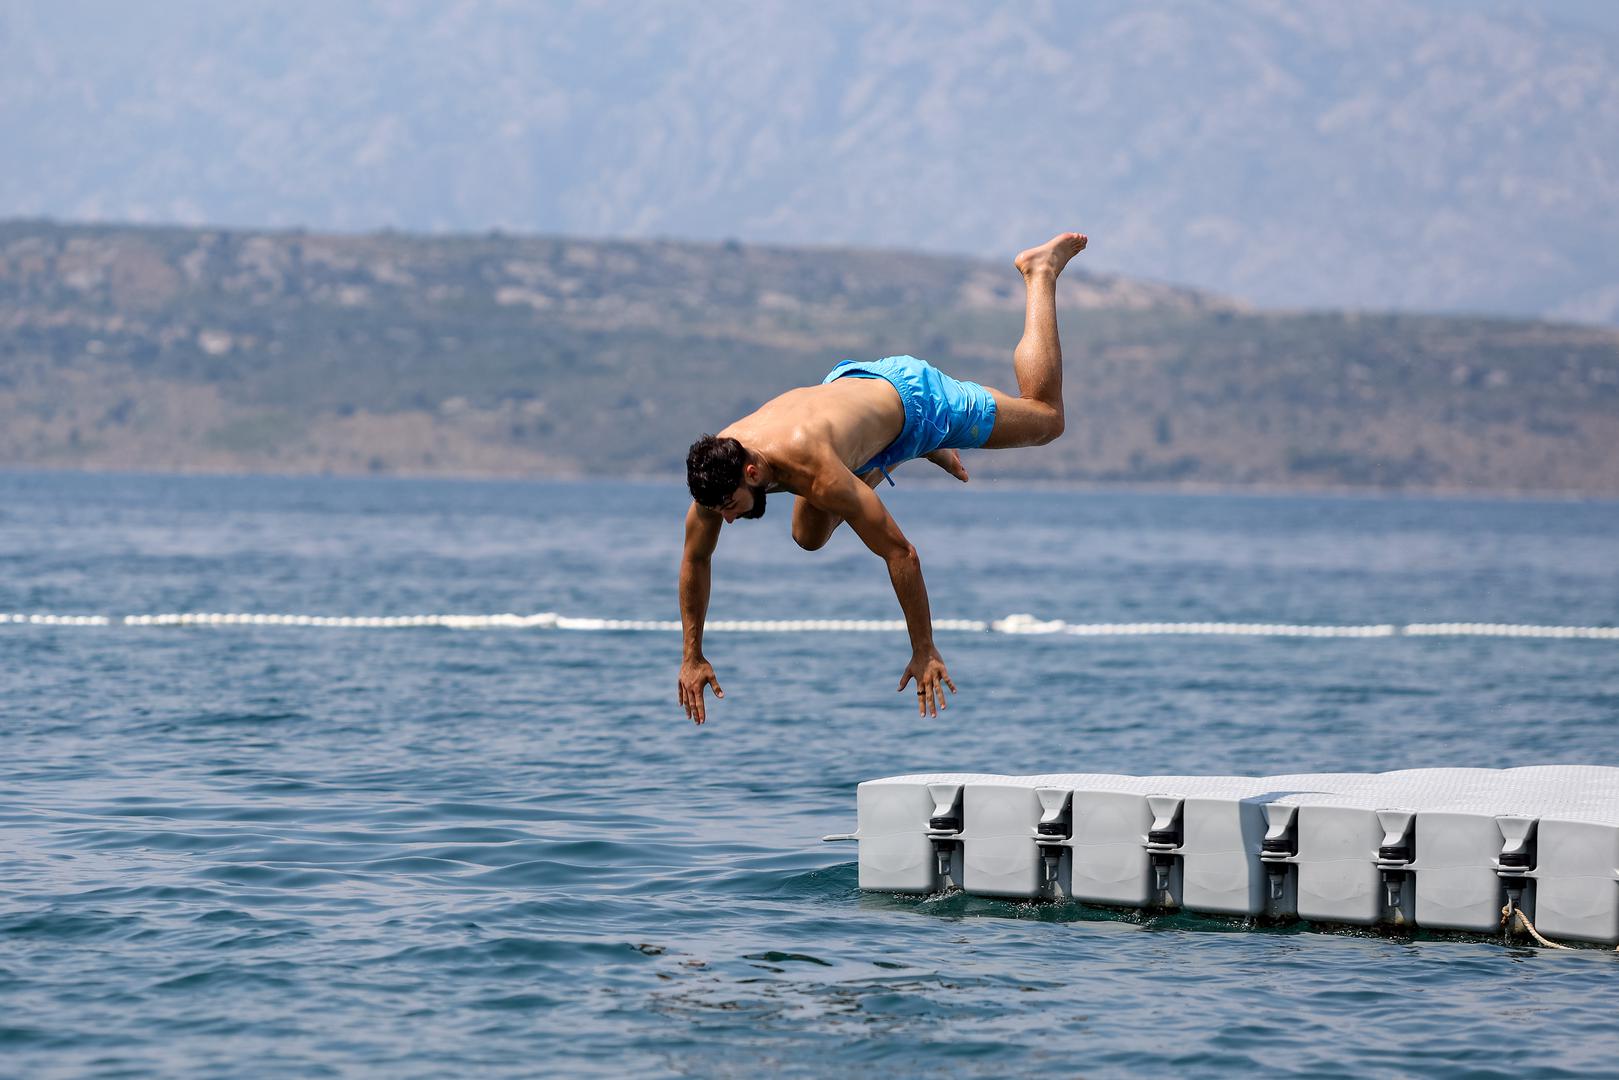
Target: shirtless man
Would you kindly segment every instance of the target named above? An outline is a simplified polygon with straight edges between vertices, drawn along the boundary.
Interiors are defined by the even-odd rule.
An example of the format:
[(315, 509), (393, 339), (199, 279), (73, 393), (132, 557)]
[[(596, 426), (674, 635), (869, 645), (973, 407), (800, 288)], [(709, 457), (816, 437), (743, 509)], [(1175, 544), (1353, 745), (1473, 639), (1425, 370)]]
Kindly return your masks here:
[(805, 550), (819, 550), (844, 520), (886, 565), (908, 629), (913, 654), (901, 677), (899, 691), (915, 680), (919, 714), (936, 716), (946, 705), (944, 689), (957, 690), (933, 641), (929, 604), (918, 555), (872, 489), (900, 462), (923, 456), (965, 483), (968, 478), (957, 449), (1024, 447), (1049, 443), (1064, 431), (1060, 349), (1055, 311), (1055, 281), (1069, 260), (1086, 246), (1087, 236), (1065, 232), (1013, 260), (1027, 286), (1024, 334), (1012, 354), (1019, 395), (955, 380), (912, 356), (892, 357), (873, 362), (843, 361), (819, 385), (790, 390), (715, 434), (698, 439), (688, 455), (688, 481), (694, 501), (687, 515), (679, 588), (684, 644), (678, 696), (689, 718), (701, 725), (706, 718), (705, 687), (724, 695), (701, 646), (711, 584), (711, 558), (723, 525), (763, 516), (768, 492), (784, 491), (795, 495), (792, 536)]

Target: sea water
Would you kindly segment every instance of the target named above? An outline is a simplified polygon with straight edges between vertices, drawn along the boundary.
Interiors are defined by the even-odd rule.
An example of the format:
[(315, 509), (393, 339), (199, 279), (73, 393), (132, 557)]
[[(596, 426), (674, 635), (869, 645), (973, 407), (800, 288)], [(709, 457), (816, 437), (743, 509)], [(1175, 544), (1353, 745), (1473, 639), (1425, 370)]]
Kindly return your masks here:
[[(817, 840), (852, 828), (858, 781), (910, 771), (1264, 773), (1619, 761), (1619, 642), (1479, 638), (1045, 637), (943, 632), (937, 641), (960, 691), (937, 720), (917, 717), (914, 693), (895, 693), (910, 650), (903, 633), (712, 633), (706, 647), (727, 695), (696, 728), (676, 701), (677, 633), (123, 625), (126, 614), (225, 612), (346, 616), (509, 612), (674, 620), (684, 498), (680, 485), (147, 477), (0, 473), (0, 613), (107, 615), (108, 626), (0, 626), (0, 1072), (17, 1076), (839, 1075), (860, 1068), (945, 1075), (1575, 1076), (1619, 1070), (1619, 957), (1599, 949), (1560, 954), (1487, 940), (1244, 927), (1235, 921), (965, 898), (861, 895), (851, 848)], [(883, 496), (921, 553), (935, 616), (989, 621), (1018, 611), (1072, 622), (1501, 623), (1612, 625), (1619, 616), (1619, 505), (1608, 503), (1164, 495), (919, 484), (903, 474)], [(776, 496), (765, 519), (726, 527), (715, 561), (711, 619), (896, 618), (884, 567), (846, 531), (814, 554), (788, 538), (789, 499)]]

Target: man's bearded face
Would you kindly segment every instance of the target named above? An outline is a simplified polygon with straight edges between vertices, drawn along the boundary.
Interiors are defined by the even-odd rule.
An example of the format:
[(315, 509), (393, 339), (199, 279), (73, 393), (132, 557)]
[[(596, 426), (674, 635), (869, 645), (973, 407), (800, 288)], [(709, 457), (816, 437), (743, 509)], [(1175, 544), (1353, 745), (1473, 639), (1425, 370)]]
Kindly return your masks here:
[(753, 503), (748, 510), (739, 514), (739, 518), (750, 519), (757, 519), (764, 516), (766, 508), (766, 489), (764, 485), (749, 485), (744, 484), (743, 489), (747, 491), (751, 497)]

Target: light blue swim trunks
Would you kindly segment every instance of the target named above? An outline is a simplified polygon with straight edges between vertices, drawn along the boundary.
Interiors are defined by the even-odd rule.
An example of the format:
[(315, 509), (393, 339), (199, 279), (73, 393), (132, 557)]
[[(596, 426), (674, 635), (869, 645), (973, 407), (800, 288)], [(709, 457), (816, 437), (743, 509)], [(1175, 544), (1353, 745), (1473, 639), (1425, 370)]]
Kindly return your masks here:
[(855, 472), (859, 476), (878, 468), (892, 486), (890, 468), (938, 449), (964, 449), (981, 447), (991, 436), (997, 410), (991, 394), (980, 384), (956, 380), (926, 362), (905, 354), (873, 361), (843, 360), (824, 378), (823, 385), (844, 377), (883, 378), (892, 384), (900, 396), (906, 418), (900, 435), (873, 459)]

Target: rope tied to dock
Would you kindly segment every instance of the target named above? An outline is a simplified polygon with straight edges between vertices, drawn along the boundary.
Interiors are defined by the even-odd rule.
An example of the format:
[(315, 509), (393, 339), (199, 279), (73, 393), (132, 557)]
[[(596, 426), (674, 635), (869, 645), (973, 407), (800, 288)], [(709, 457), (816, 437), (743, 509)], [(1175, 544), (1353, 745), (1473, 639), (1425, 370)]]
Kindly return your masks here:
[(1513, 922), (1517, 923), (1540, 944), (1548, 948), (1573, 951), (1573, 947), (1553, 942), (1539, 933), (1527, 915), (1509, 899), (1502, 909), (1501, 927), (1509, 936), (1513, 931)]

